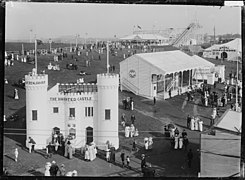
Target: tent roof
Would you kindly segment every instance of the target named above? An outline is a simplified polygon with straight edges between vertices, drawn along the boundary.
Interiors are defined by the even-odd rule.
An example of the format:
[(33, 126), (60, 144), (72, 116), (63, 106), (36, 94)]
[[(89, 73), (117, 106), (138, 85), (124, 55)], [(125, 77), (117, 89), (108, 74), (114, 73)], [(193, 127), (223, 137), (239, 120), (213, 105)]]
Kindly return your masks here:
[(209, 62), (206, 60), (202, 58), (195, 58), (186, 54), (179, 50), (176, 50), (172, 51), (167, 51), (151, 53), (145, 53), (133, 55), (140, 58), (159, 69), (164, 72), (164, 74), (172, 73), (187, 70), (203, 67), (212, 66), (214, 66), (214, 64)]
[(204, 50), (209, 50), (216, 49), (222, 47), (229, 47), (231, 49), (238, 49), (239, 52), (241, 52), (242, 44), (241, 38), (237, 38), (229, 42), (222, 44), (216, 44)]
[(125, 37), (120, 38), (120, 40), (158, 40), (169, 39), (167, 38), (166, 38), (160, 35), (154, 34), (132, 34), (134, 35), (130, 35)]
[(231, 110), (227, 110), (216, 124), (215, 127), (231, 131), (235, 132), (239, 132), (237, 131), (241, 130), (242, 117), (242, 113), (240, 112), (235, 111)]
[(204, 64), (205, 62), (206, 66), (214, 66), (216, 65), (212, 63), (197, 55), (193, 55), (192, 58), (194, 58), (196, 61), (196, 63)]

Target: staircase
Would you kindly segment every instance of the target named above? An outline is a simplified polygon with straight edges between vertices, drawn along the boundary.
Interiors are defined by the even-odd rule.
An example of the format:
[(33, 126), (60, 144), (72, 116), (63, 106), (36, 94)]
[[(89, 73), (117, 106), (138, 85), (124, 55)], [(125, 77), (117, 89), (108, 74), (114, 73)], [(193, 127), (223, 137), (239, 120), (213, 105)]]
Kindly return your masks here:
[(126, 79), (127, 78), (123, 78), (122, 81), (122, 83), (121, 83), (124, 88), (126, 88), (126, 90), (130, 91), (136, 95), (140, 94), (139, 93), (139, 88), (137, 87)]
[(192, 23), (179, 35), (181, 36), (179, 36), (173, 41), (171, 45), (176, 46), (177, 46), (177, 47), (181, 45), (181, 43), (183, 43), (195, 28), (199, 28), (200, 26), (198, 24)]
[(167, 88), (166, 92), (168, 92), (174, 85), (176, 81), (174, 78), (169, 84), (168, 86), (167, 84)]

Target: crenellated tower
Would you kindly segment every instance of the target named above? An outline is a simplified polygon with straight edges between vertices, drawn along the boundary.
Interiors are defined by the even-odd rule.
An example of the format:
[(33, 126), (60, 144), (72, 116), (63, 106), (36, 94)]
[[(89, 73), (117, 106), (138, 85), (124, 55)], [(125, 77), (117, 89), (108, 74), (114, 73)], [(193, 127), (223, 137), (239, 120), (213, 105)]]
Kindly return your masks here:
[(97, 97), (98, 106), (97, 113), (97, 121), (94, 121), (94, 138), (95, 142), (98, 146), (99, 147), (104, 148), (107, 141), (108, 141), (117, 149), (119, 148), (119, 144), (118, 123), (118, 99), (119, 75), (117, 74), (111, 74), (107, 73), (105, 74), (98, 74), (97, 77), (97, 86), (98, 90)]
[(47, 110), (48, 108), (48, 75), (46, 74), (37, 74), (34, 68), (33, 71), (27, 75), (25, 75), (25, 79), (26, 99), (26, 126), (27, 130), (26, 139), (26, 145), (28, 148), (28, 143), (29, 137), (32, 137), (36, 143), (35, 149), (36, 148), (41, 149), (46, 147), (46, 141), (49, 136), (50, 136), (51, 132), (51, 129), (49, 133), (48, 122)]

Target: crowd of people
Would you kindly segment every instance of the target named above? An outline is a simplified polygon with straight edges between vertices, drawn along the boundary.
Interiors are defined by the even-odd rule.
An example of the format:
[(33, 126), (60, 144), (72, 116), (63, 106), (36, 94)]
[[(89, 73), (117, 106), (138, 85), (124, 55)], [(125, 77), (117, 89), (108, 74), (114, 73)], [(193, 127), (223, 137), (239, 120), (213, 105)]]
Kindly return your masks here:
[(178, 149), (182, 149), (187, 150), (189, 142), (188, 138), (187, 133), (184, 129), (180, 135), (180, 133), (177, 127), (174, 130), (172, 127), (170, 134), (170, 139), (171, 147), (176, 150)]
[(128, 98), (124, 98), (122, 101), (123, 106), (124, 110), (134, 110), (134, 102), (132, 97), (126, 97)]
[(66, 172), (65, 165), (63, 164), (61, 164), (60, 168), (56, 163), (55, 161), (52, 161), (52, 163), (48, 162), (45, 165), (44, 176), (77, 176), (78, 174), (79, 173), (75, 170)]
[(131, 115), (130, 121), (131, 122), (127, 121), (127, 119), (124, 113), (123, 113), (121, 117), (121, 124), (124, 129), (125, 127), (125, 136), (126, 138), (131, 137), (131, 138), (134, 137), (140, 136), (139, 135), (138, 129), (135, 127), (135, 123), (136, 119), (134, 114)]

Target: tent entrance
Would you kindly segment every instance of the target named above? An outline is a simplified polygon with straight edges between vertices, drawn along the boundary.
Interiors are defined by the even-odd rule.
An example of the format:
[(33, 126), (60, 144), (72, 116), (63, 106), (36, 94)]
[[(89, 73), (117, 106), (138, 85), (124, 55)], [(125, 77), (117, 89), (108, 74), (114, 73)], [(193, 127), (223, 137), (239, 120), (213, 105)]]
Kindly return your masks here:
[(222, 60), (223, 59), (227, 59), (228, 58), (228, 54), (226, 52), (222, 52), (221, 55)]
[(158, 81), (157, 84), (157, 93), (164, 91), (164, 81)]

